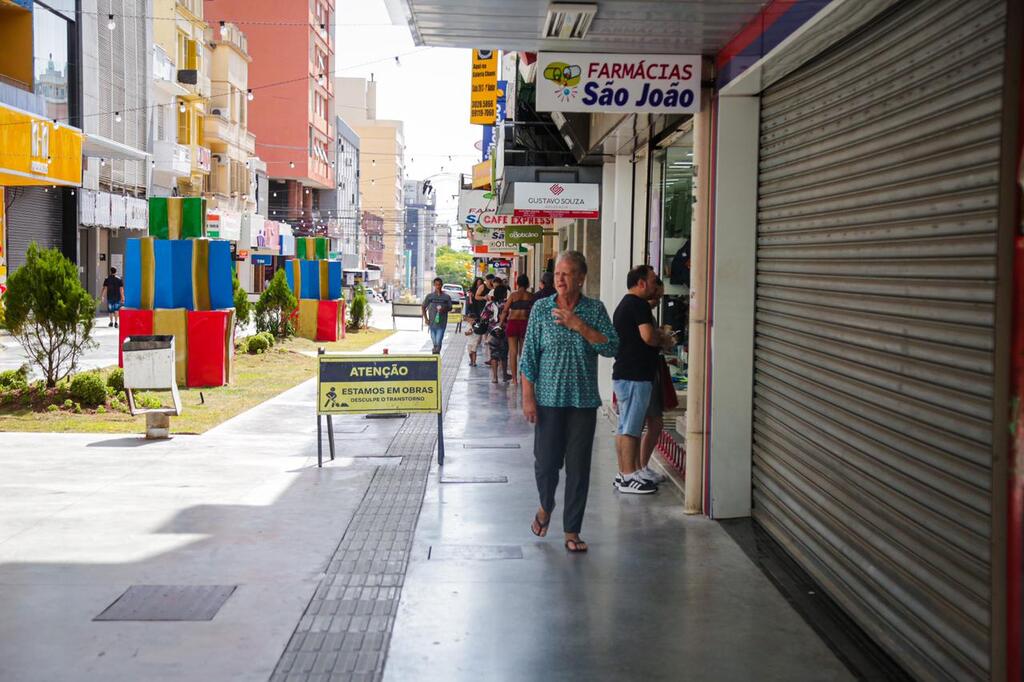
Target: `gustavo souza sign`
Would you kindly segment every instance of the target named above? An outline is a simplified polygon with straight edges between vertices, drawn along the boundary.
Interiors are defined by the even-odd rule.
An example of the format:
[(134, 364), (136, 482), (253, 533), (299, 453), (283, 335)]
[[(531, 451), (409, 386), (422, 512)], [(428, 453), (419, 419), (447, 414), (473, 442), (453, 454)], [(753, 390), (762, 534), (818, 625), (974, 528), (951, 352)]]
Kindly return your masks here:
[(599, 218), (599, 185), (591, 183), (531, 183), (517, 182), (514, 186), (514, 215), (529, 218)]
[(325, 354), (319, 356), (318, 381), (318, 414), (373, 414), (440, 413), (441, 405), (440, 376), (440, 357), (433, 355), (383, 355)]
[(541, 53), (538, 58), (537, 109), (541, 111), (560, 112), (664, 113), (671, 114), (695, 113), (699, 110), (701, 56), (697, 55), (681, 56), (573, 53)]

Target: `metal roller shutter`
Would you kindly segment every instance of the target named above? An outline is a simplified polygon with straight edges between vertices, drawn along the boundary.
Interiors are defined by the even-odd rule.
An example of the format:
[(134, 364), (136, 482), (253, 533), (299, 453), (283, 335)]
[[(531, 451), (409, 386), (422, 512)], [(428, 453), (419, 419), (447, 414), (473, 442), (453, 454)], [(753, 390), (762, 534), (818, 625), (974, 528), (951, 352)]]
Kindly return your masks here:
[(991, 606), (990, 544), (996, 222), (1005, 5), (1003, 1), (919, 0), (902, 4), (762, 92), (756, 301), (753, 459), (754, 515), (878, 642), (914, 675), (924, 679), (987, 679), (990, 666), (989, 634)]
[(38, 187), (9, 187), (5, 190), (8, 196), (7, 220), (9, 260), (8, 266), (11, 271), (23, 265), (29, 244), (34, 241), (41, 247), (61, 249), (63, 240), (63, 192), (68, 190)]

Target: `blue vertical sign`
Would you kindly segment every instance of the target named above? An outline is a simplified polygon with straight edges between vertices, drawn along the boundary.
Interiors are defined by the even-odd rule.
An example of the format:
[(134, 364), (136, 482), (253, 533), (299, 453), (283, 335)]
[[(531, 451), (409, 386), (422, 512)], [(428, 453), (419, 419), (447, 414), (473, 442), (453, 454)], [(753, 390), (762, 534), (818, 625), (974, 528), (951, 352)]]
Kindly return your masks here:
[(506, 93), (508, 85), (508, 80), (499, 80), (497, 83), (497, 95), (496, 120), (498, 124), (506, 120), (506, 112), (507, 98)]
[(482, 126), (483, 130), (482, 137), (482, 161), (487, 161), (490, 157), (491, 148), (494, 138), (494, 127), (490, 125)]

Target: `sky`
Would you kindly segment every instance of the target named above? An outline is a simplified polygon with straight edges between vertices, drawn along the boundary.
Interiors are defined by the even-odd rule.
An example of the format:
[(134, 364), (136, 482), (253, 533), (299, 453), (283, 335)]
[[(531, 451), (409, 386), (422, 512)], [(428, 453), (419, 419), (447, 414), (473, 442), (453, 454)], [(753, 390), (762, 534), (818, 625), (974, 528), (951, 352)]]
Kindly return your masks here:
[[(470, 51), (466, 49), (416, 47), (407, 25), (393, 25), (382, 0), (341, 1), (337, 2), (336, 47), (336, 76), (374, 78), (377, 82), (377, 118), (404, 120), (406, 178), (421, 180), (429, 178), (437, 190), (438, 224), (454, 223), (457, 207), (458, 173), (471, 174), (472, 165), (480, 159), (480, 152), (474, 145), (481, 140), (482, 127), (469, 124), (470, 74)], [(339, 109), (340, 114), (344, 119), (344, 109)]]

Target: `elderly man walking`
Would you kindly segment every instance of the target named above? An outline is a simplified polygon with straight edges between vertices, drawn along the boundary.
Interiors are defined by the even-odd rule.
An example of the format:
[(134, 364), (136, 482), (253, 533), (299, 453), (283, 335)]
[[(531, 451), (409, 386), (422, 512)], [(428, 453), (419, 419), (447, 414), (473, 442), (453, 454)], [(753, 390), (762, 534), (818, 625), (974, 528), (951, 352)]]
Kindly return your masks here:
[(523, 380), (523, 412), (528, 421), (535, 424), (535, 475), (541, 503), (530, 528), (535, 535), (545, 537), (554, 507), (560, 468), (565, 467), (566, 477), (563, 525), (566, 549), (574, 553), (587, 551), (587, 545), (579, 536), (587, 500), (597, 408), (602, 404), (597, 385), (597, 356), (614, 357), (620, 341), (601, 301), (581, 295), (588, 268), (584, 256), (576, 250), (562, 253), (556, 263), (554, 275), (556, 294), (536, 302), (529, 318), (520, 367)]

